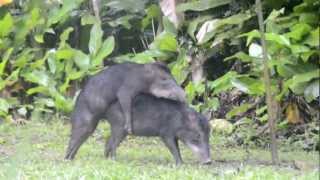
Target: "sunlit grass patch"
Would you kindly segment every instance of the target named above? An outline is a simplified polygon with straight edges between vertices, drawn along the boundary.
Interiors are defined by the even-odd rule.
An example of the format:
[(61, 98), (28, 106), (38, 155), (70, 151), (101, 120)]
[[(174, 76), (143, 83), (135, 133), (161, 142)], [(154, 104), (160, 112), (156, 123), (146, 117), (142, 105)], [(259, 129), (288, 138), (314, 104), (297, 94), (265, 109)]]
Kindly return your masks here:
[(269, 151), (259, 149), (249, 149), (250, 161), (246, 161), (248, 155), (245, 150), (240, 147), (236, 147), (228, 148), (212, 140), (211, 145), (212, 149), (211, 153), (214, 161), (212, 165), (204, 166), (198, 164), (196, 159), (191, 152), (182, 143), (180, 147), (185, 164), (179, 167), (175, 166), (173, 158), (168, 150), (158, 138), (128, 137), (118, 148), (116, 160), (106, 159), (103, 154), (105, 143), (109, 133), (109, 127), (106, 123), (102, 122), (95, 133), (83, 145), (80, 149), (74, 161), (66, 161), (63, 159), (65, 151), (69, 138), (70, 126), (58, 121), (47, 124), (35, 121), (23, 126), (16, 126), (4, 124), (0, 126), (0, 136), (2, 140), (0, 146), (0, 179), (77, 179), (81, 178), (86, 179), (117, 179), (121, 180), (132, 179), (199, 179), (291, 179), (294, 177), (299, 177), (299, 179), (315, 179), (319, 176), (319, 172), (314, 167), (314, 162), (318, 157), (317, 153), (295, 152), (281, 152), (280, 157), (287, 161), (299, 160), (311, 164), (311, 168), (304, 171), (299, 171), (289, 166), (273, 167), (265, 163), (270, 159)]

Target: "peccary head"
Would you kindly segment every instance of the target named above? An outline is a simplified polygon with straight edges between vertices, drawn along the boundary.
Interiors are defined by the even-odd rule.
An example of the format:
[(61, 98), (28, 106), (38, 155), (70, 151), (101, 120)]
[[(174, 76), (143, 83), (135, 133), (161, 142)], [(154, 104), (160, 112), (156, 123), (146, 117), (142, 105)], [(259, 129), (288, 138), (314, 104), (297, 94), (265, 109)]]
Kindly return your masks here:
[(208, 121), (206, 117), (201, 114), (190, 108), (189, 107), (186, 113), (187, 115), (185, 119), (184, 118), (184, 123), (183, 127), (178, 130), (177, 135), (180, 140), (189, 147), (192, 151), (199, 159), (202, 164), (207, 164), (211, 163), (209, 140), (209, 138), (210, 130)]

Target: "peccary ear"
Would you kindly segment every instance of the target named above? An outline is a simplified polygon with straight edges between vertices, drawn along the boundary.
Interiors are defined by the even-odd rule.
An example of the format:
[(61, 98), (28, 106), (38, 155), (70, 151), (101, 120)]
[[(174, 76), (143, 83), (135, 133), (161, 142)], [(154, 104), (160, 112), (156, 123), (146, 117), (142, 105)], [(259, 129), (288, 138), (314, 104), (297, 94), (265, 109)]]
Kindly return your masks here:
[(162, 70), (166, 72), (170, 73), (170, 71), (168, 67), (165, 63), (160, 61), (155, 61), (157, 62), (153, 62), (152, 64)]
[(205, 111), (202, 113), (204, 117), (208, 120), (211, 120), (212, 116), (212, 112), (208, 110), (206, 111)]
[(158, 70), (163, 71), (170, 74), (170, 71), (166, 64), (162, 62), (156, 61), (157, 62), (149, 63), (144, 65), (147, 72), (148, 73), (152, 75), (155, 75), (153, 74), (158, 72), (160, 71)]
[(198, 121), (199, 121), (196, 114), (193, 110), (189, 109), (187, 113), (188, 120), (191, 126), (197, 126)]

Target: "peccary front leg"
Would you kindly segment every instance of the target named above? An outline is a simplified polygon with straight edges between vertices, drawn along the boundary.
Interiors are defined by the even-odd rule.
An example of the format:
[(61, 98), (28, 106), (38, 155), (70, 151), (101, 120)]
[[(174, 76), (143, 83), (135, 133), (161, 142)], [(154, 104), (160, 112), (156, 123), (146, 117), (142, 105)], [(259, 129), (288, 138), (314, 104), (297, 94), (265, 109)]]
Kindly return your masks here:
[(173, 156), (174, 156), (176, 163), (176, 165), (181, 165), (183, 163), (180, 152), (178, 144), (178, 142), (177, 138), (170, 136), (165, 136), (167, 137), (162, 137), (162, 139), (165, 144), (168, 148)]

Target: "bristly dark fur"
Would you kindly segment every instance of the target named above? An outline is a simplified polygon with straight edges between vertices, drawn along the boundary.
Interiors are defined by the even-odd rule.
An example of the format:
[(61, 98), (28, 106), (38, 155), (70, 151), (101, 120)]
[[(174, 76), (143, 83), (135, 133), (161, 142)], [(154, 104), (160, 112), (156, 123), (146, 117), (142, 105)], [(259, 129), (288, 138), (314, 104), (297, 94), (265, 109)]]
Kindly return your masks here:
[(159, 61), (155, 61), (157, 62), (152, 63), (161, 69), (162, 70), (168, 73), (170, 73), (170, 71), (168, 67), (165, 63)]

